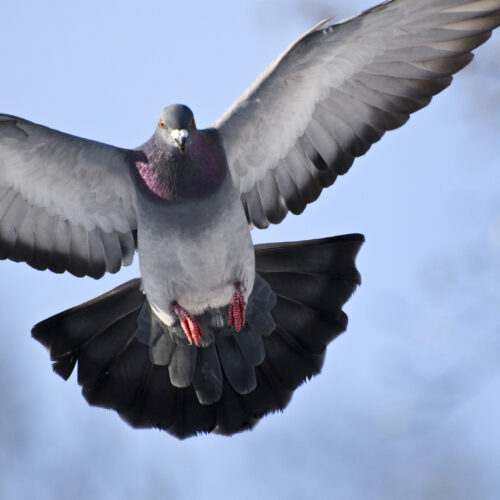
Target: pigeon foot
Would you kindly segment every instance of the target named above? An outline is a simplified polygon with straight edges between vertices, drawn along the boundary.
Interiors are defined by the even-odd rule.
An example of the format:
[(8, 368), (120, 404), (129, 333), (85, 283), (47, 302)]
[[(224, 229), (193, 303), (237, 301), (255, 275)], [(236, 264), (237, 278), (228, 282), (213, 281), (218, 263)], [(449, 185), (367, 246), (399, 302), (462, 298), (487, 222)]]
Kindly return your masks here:
[(233, 295), (230, 303), (229, 312), (229, 319), (228, 323), (230, 327), (234, 325), (236, 332), (239, 332), (245, 323), (245, 319), (246, 309), (247, 305), (243, 293), (243, 287), (241, 283), (235, 283), (235, 291)]
[(200, 323), (185, 309), (176, 303), (173, 305), (173, 310), (178, 317), (182, 328), (190, 344), (194, 343), (197, 347), (201, 347), (201, 339), (203, 335), (202, 329)]

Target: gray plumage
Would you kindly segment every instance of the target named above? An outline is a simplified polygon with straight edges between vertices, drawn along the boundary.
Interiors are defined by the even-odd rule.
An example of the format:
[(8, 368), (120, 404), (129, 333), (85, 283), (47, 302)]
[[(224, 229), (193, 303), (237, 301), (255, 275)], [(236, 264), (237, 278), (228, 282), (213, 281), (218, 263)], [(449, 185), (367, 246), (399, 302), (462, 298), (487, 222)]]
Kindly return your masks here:
[(335, 25), (328, 19), (318, 24), (293, 43), (209, 129), (197, 130), (192, 111), (182, 104), (164, 108), (151, 139), (138, 148), (128, 150), (68, 135), (10, 115), (0, 115), (0, 258), (26, 262), (37, 269), (97, 278), (130, 263), (137, 249), (142, 276), (98, 298), (37, 325), (32, 334), (49, 348), (56, 372), (67, 379), (78, 361), (78, 380), (89, 403), (114, 409), (133, 426), (158, 426), (182, 438), (204, 430), (230, 434), (252, 426), (263, 414), (285, 407), (297, 385), (320, 370), (326, 346), (347, 324), (341, 309), (360, 280), (353, 262), (363, 238), (357, 235), (310, 242), (252, 247), (249, 228), (278, 223), (290, 212), (298, 214), (388, 131), (400, 126), (452, 82), (452, 75), (472, 60), (472, 50), (486, 41), (500, 23), (500, 0), (391, 0)]

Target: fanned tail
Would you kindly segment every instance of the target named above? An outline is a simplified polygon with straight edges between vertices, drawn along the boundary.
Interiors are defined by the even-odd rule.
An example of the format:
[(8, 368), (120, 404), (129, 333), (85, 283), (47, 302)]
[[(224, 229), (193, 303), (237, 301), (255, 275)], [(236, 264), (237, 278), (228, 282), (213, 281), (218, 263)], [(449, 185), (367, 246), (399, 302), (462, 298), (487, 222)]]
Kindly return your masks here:
[(115, 409), (133, 427), (158, 427), (182, 439), (201, 432), (215, 432), (228, 435), (251, 428), (267, 413), (285, 408), (299, 384), (320, 372), (328, 343), (347, 328), (347, 317), (341, 308), (361, 281), (355, 266), (355, 258), (364, 240), (362, 235), (354, 234), (323, 239), (281, 244), (257, 245), (255, 249), (257, 274), (254, 288), (248, 302), (246, 326), (238, 333), (226, 326), (213, 326), (209, 312), (199, 317), (205, 334), (203, 348), (189, 345), (178, 324), (168, 328), (153, 314), (136, 278), (97, 298), (45, 320), (34, 327), (32, 333), (50, 352), (54, 370), (66, 380), (78, 362), (78, 382), (87, 401), (92, 405)]

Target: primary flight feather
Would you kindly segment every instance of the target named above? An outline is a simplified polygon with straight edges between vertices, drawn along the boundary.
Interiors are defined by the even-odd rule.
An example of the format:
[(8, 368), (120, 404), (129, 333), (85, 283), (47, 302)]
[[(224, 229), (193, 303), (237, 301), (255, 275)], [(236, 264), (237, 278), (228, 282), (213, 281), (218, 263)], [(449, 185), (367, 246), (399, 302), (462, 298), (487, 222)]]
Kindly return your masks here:
[(355, 157), (364, 154), (385, 132), (398, 127), (452, 82), (452, 75), (472, 60), (471, 50), (485, 42), (500, 23), (500, 0), (391, 0), (342, 22), (322, 21), (293, 43), (209, 129), (198, 130), (192, 111), (182, 104), (163, 109), (151, 139), (137, 149), (123, 149), (65, 134), (14, 116), (0, 115), (0, 258), (24, 261), (36, 268), (97, 278), (130, 263), (137, 249), (142, 277), (34, 326), (33, 335), (49, 349), (56, 373), (68, 379), (78, 362), (78, 380), (90, 404), (114, 409), (134, 427), (159, 427), (181, 438), (205, 431), (230, 434), (252, 427), (265, 413), (284, 408), (298, 385), (321, 370), (327, 344), (347, 327), (347, 318), (341, 309), (360, 281), (354, 260), (364, 238), (357, 234), (302, 242), (252, 246), (250, 229), (280, 222), (289, 211), (298, 214), (351, 166)]

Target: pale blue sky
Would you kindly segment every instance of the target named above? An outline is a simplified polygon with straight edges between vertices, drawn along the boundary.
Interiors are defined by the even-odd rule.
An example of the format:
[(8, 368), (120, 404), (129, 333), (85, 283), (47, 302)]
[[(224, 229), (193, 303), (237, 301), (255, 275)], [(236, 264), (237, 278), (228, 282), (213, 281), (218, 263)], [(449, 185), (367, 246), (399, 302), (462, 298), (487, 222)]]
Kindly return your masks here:
[[(345, 308), (350, 318), (349, 330), (331, 344), (322, 374), (298, 389), (286, 412), (265, 418), (252, 432), (229, 438), (208, 435), (181, 442), (159, 431), (130, 429), (115, 413), (88, 407), (73, 376), (67, 383), (52, 373), (46, 351), (30, 337), (30, 327), (44, 318), (89, 299), (139, 274), (137, 265), (98, 281), (38, 272), (23, 264), (0, 262), (2, 280), (0, 318), (3, 345), (0, 356), (0, 498), (135, 499), (153, 497), (178, 499), (427, 498), (487, 498), (500, 490), (500, 434), (498, 430), (500, 382), (500, 179), (497, 147), (500, 122), (500, 42), (498, 34), (478, 52), (474, 66), (459, 74), (454, 84), (400, 130), (390, 133), (300, 217), (290, 216), (279, 227), (253, 232), (254, 242), (298, 240), (352, 232), (364, 232), (367, 240), (357, 261), (364, 283)], [(2, 5), (0, 112), (17, 115), (74, 134), (125, 147), (135, 147), (151, 137), (161, 107), (177, 101), (191, 106), (201, 127), (213, 122), (287, 45), (328, 12), (344, 17), (372, 5), (369, 1), (304, 2), (298, 0), (193, 2), (44, 2), (8, 0)]]

